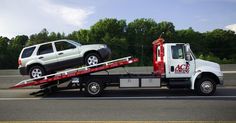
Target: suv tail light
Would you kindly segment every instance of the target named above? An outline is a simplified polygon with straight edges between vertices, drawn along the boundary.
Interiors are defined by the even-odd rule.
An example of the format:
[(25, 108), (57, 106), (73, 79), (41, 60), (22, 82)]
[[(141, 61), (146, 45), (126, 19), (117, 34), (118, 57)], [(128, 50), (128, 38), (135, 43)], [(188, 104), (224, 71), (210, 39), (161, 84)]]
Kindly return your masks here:
[(22, 65), (22, 63), (20, 59), (18, 59), (18, 65)]

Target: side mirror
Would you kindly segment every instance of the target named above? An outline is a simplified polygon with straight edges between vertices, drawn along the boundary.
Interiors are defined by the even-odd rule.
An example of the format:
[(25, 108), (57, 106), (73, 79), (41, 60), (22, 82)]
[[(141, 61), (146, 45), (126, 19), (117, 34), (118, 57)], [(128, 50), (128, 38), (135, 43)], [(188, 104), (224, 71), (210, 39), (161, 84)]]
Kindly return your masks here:
[(191, 56), (190, 49), (190, 45), (189, 44), (185, 44), (185, 49), (186, 53), (185, 57), (186, 61), (191, 61)]

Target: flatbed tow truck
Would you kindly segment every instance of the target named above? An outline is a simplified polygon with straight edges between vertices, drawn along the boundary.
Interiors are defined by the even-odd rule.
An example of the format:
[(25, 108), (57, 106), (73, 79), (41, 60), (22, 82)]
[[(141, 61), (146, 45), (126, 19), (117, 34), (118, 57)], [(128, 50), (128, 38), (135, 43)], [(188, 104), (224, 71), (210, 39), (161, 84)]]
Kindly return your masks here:
[[(118, 67), (123, 67), (130, 64), (138, 62), (140, 60), (137, 58), (132, 58), (131, 56), (109, 61), (90, 66), (87, 66), (63, 71), (33, 79), (23, 80), (10, 88), (20, 88), (30, 86), (40, 86), (41, 90), (32, 94), (51, 92), (57, 89), (58, 85), (63, 84), (61, 83), (69, 82), (67, 89), (78, 88), (89, 96), (99, 96), (103, 93), (105, 88), (110, 86), (114, 86), (122, 88), (160, 88), (165, 86), (169, 88), (185, 88), (193, 90), (199, 95), (207, 96), (215, 94), (217, 84), (223, 85), (223, 74), (220, 68), (219, 64), (207, 61), (196, 59), (190, 48), (189, 44), (179, 43), (165, 43), (163, 38), (160, 37), (152, 43), (153, 47), (153, 72), (149, 74), (134, 74), (130, 73), (124, 74), (117, 74), (97, 75), (92, 75), (92, 73), (102, 71), (106, 71), (110, 69), (114, 69)], [(75, 84), (75, 88), (71, 86)]]

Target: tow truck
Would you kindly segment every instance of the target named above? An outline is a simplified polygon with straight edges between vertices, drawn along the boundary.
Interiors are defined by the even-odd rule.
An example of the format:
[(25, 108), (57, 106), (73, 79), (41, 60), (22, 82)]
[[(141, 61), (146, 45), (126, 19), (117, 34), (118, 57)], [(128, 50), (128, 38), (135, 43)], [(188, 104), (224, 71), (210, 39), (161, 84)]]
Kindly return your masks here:
[(45, 93), (50, 91), (57, 90), (58, 85), (63, 84), (61, 83), (69, 82), (67, 89), (75, 88), (79, 88), (80, 92), (85, 92), (89, 96), (101, 96), (105, 88), (111, 86), (115, 86), (121, 88), (160, 88), (164, 87), (171, 88), (184, 88), (190, 89), (195, 91), (197, 95), (208, 96), (212, 95), (215, 93), (217, 85), (223, 85), (223, 74), (220, 68), (219, 64), (213, 62), (197, 59), (195, 57), (190, 48), (190, 44), (180, 43), (166, 43), (162, 37), (159, 37), (158, 39), (152, 42), (153, 48), (153, 72), (146, 74), (133, 74), (128, 72), (124, 74), (109, 74), (109, 72), (106, 74), (92, 74), (101, 71), (107, 71), (110, 69), (114, 69), (118, 67), (123, 67), (127, 65), (135, 63), (140, 59), (131, 57), (131, 56), (109, 61), (90, 66), (86, 66), (62, 71), (52, 74), (33, 79), (23, 80), (10, 88), (20, 88), (30, 86), (39, 86), (42, 88), (37, 92), (33, 93), (33, 94), (41, 92)]

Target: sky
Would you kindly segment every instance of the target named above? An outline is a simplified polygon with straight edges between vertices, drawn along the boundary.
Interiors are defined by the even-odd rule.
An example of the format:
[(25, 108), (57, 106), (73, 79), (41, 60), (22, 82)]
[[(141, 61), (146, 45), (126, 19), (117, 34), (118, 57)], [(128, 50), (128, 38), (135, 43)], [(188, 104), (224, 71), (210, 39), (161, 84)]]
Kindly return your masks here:
[(80, 29), (87, 29), (101, 19), (110, 18), (125, 19), (127, 23), (131, 22), (138, 18), (153, 18), (157, 23), (163, 21), (171, 21), (175, 26), (176, 30), (192, 28), (196, 31), (202, 32), (211, 31), (217, 28), (236, 31), (236, 0), (0, 0), (0, 36), (11, 38), (17, 35), (31, 35), (40, 32), (44, 27), (50, 32), (64, 32), (67, 34)]

